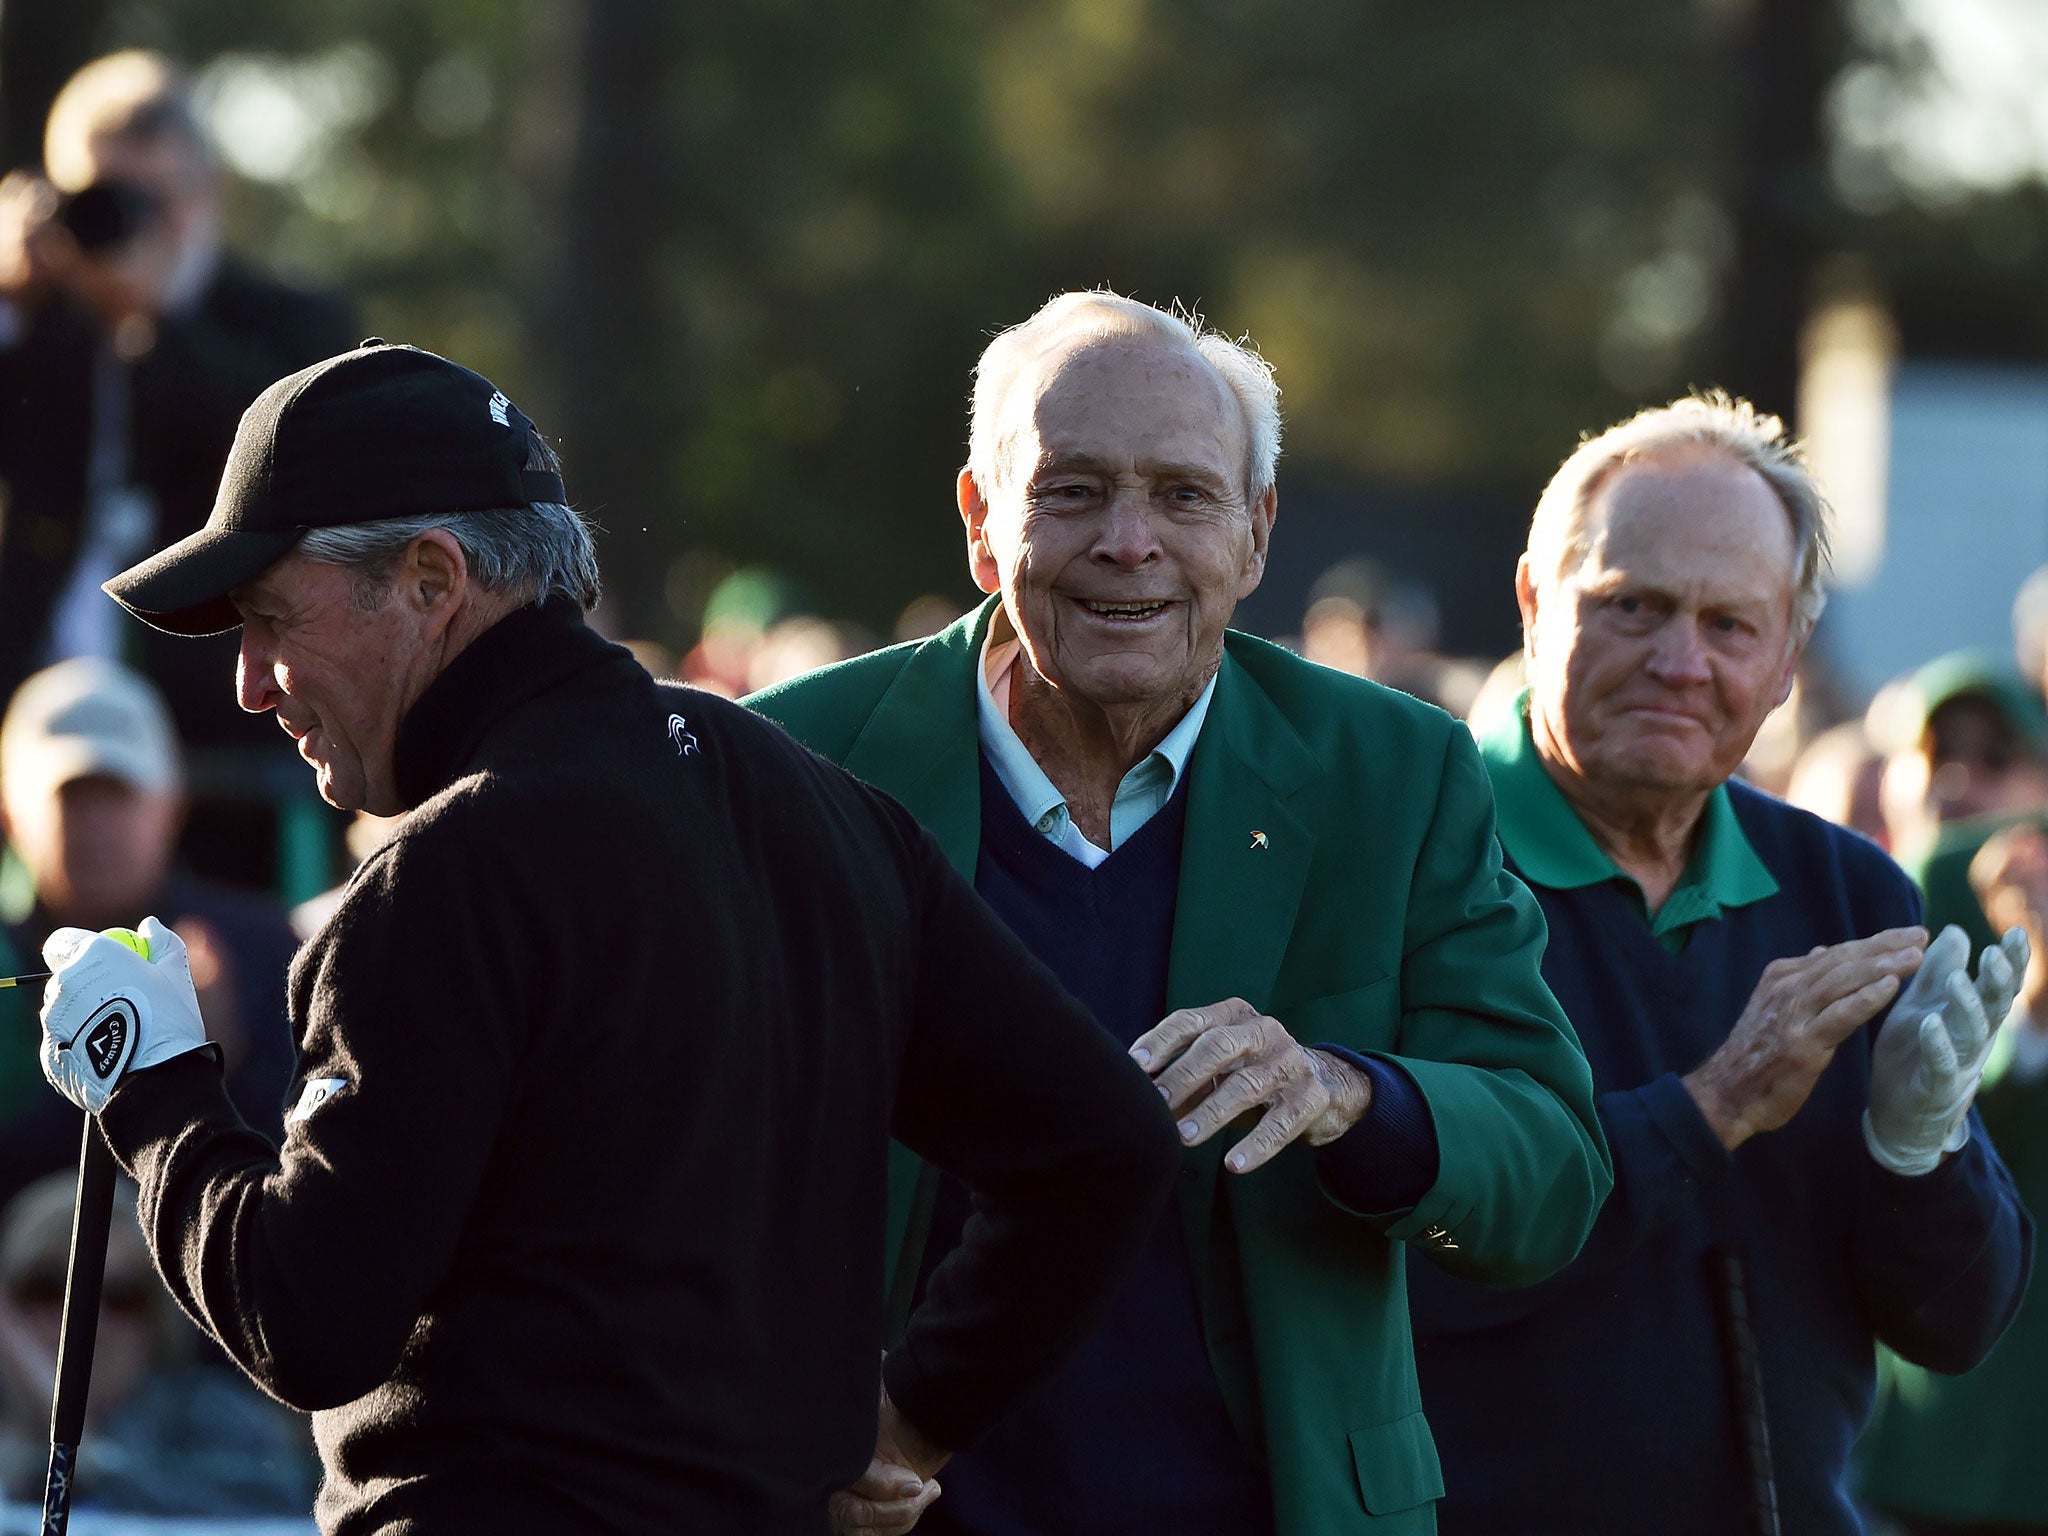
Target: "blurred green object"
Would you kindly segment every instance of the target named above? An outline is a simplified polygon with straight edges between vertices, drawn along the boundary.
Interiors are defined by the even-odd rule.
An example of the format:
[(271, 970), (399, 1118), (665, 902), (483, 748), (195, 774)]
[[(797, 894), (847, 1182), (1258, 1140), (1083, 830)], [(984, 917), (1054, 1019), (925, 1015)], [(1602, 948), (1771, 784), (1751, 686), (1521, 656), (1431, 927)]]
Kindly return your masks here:
[(707, 599), (702, 617), (702, 629), (730, 627), (762, 633), (784, 618), (807, 609), (796, 584), (776, 570), (763, 566), (749, 566), (736, 571), (718, 583)]
[(334, 883), (334, 843), (328, 809), (316, 795), (300, 794), (286, 798), (277, 805), (277, 889), (280, 902), (288, 910), (322, 893)]
[[(2009, 1524), (2016, 1529), (2048, 1527), (2048, 1391), (2048, 1289), (2037, 1283), (2030, 1288), (2009, 1330), (1982, 1365), (1961, 1377), (1940, 1376), (1887, 1357), (1886, 1391), (1859, 1451), (1864, 1499), (1889, 1512), (1960, 1523)], [(1976, 1105), (2029, 1210), (2042, 1211), (2048, 1192), (2048, 1074), (2022, 1082), (2011, 1070), (2013, 1040), (2010, 1031), (1994, 1050)]]
[[(0, 990), (0, 1126), (5, 1124), (46, 1090), (37, 1055), (39, 1046), (38, 1011), (43, 989), (40, 985)], [(0, 975), (16, 975), (28, 969), (16, 947), (9, 939), (4, 926), (0, 926)], [(5, 858), (19, 868), (10, 849)]]
[(2048, 812), (2003, 813), (1956, 821), (1944, 825), (1932, 842), (1920, 848), (1904, 850), (1896, 854), (1899, 864), (1921, 889), (1926, 907), (1926, 924), (1931, 934), (1952, 923), (1961, 926), (1970, 939), (1973, 954), (1997, 941), (1967, 876), (1976, 853), (1993, 834), (2029, 819), (2048, 830)]

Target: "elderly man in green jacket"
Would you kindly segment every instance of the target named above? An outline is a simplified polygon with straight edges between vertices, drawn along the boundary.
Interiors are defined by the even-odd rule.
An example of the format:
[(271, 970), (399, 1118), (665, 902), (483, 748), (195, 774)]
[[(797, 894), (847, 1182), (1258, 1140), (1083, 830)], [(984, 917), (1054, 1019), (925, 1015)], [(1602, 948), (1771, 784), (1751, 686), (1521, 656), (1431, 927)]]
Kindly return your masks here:
[[(1038, 1400), (970, 1448), (930, 1445), (886, 1403), (875, 1465), (835, 1506), (840, 1527), (1019, 1536), (1034, 1532), (1308, 1536), (1431, 1531), (1443, 1482), (1415, 1383), (1401, 1257), (1411, 1245), (1453, 1273), (1510, 1285), (1544, 1278), (1575, 1255), (1612, 1180), (1584, 1056), (1538, 971), (1546, 930), (1528, 891), (1502, 868), (1486, 779), (1470, 735), (1440, 711), (1226, 629), (1234, 608), (1260, 581), (1275, 517), (1279, 392), (1257, 354), (1180, 317), (1107, 293), (1069, 293), (992, 342), (977, 369), (969, 462), (957, 481), (971, 571), (991, 601), (944, 633), (797, 679), (752, 701), (805, 742), (901, 799), (1003, 916), (1154, 1077), (1189, 1145), (1178, 1198), (1109, 1319)], [(962, 1191), (898, 1151), (891, 1207), (893, 1312), (962, 1280), (948, 1258), (975, 1211)]]

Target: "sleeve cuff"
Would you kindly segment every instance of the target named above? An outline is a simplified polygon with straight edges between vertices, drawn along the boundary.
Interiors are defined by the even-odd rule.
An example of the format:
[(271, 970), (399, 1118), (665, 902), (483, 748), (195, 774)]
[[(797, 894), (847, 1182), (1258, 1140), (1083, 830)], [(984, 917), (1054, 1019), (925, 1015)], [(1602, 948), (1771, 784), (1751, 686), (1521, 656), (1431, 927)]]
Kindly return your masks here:
[(132, 1174), (151, 1146), (171, 1140), (196, 1122), (218, 1121), (232, 1124), (237, 1118), (225, 1091), (218, 1048), (210, 1043), (206, 1048), (187, 1052), (161, 1064), (131, 1073), (121, 1081), (99, 1116), (102, 1131), (119, 1164)]
[(1343, 1205), (1362, 1213), (1388, 1213), (1415, 1206), (1437, 1181), (1440, 1169), (1437, 1135), (1427, 1101), (1413, 1079), (1397, 1065), (1383, 1058), (1364, 1056), (1342, 1047), (1320, 1043), (1314, 1048), (1344, 1061), (1365, 1074), (1372, 1084), (1372, 1099), (1366, 1115), (1344, 1134), (1316, 1151), (1318, 1175), (1327, 1193)]

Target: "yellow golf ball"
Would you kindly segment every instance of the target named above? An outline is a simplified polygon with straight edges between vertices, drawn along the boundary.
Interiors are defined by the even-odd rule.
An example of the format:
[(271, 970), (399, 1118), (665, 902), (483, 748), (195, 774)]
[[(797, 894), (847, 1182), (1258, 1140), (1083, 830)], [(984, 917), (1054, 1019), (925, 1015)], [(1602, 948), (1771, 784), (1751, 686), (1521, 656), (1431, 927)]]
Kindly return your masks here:
[(138, 933), (131, 929), (117, 927), (101, 931), (104, 936), (115, 940), (145, 959), (149, 959), (149, 947), (147, 941)]

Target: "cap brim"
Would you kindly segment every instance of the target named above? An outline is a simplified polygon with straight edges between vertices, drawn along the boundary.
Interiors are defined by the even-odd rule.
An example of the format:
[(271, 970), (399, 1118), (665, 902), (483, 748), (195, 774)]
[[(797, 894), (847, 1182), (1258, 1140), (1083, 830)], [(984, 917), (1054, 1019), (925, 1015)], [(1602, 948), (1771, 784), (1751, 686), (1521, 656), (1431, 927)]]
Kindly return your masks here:
[(106, 582), (102, 588), (128, 612), (159, 631), (186, 636), (210, 635), (237, 628), (241, 621), (227, 594), (256, 578), (295, 546), (304, 530), (205, 529), (188, 536)]

